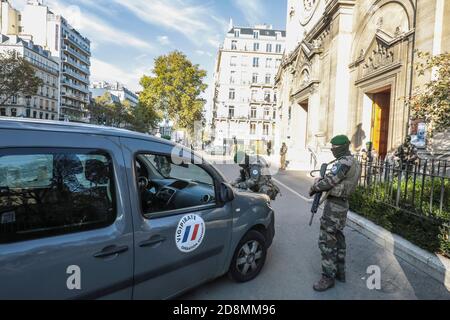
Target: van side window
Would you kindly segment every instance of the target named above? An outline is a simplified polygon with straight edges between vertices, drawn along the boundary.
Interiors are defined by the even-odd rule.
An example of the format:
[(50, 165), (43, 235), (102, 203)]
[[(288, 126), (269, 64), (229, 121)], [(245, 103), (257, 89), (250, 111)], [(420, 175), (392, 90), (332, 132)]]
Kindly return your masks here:
[(145, 217), (150, 218), (165, 212), (182, 209), (193, 209), (204, 206), (216, 206), (216, 198), (214, 180), (210, 174), (203, 168), (200, 165), (188, 162), (172, 161), (170, 156), (147, 154), (139, 154), (136, 159), (137, 182), (140, 192), (140, 197), (143, 213)]
[(116, 217), (116, 208), (112, 162), (110, 157), (107, 153), (96, 150), (41, 150), (10, 149), (0, 151), (0, 243), (9, 243), (89, 230), (105, 227), (113, 223)]

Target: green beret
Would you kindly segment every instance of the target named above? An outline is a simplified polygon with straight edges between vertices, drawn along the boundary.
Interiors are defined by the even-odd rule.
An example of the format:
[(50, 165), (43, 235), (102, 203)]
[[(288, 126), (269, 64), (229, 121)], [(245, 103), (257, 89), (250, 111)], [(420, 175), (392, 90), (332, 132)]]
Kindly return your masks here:
[(345, 135), (338, 135), (334, 137), (330, 141), (332, 145), (345, 145), (350, 143), (350, 142), (349, 138)]

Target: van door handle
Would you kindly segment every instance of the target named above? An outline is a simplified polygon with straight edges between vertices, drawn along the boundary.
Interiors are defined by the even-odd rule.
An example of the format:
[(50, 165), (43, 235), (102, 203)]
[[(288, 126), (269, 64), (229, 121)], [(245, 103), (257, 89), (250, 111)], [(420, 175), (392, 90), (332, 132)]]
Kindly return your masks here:
[(154, 246), (165, 241), (166, 239), (165, 237), (161, 236), (154, 236), (147, 240), (145, 240), (139, 243), (139, 246), (142, 247)]
[(113, 246), (108, 246), (103, 249), (101, 251), (94, 254), (92, 255), (96, 258), (102, 258), (110, 256), (119, 254), (127, 251), (128, 250), (128, 246), (124, 245), (125, 246), (121, 246), (111, 245)]

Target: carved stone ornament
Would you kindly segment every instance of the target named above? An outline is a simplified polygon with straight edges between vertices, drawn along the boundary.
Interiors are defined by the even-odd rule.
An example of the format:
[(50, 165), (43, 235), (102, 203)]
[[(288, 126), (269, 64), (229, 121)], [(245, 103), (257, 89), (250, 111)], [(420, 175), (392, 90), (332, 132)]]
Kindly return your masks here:
[(306, 25), (311, 19), (315, 11), (320, 0), (301, 0), (301, 4), (302, 8), (301, 7), (300, 22), (302, 26)]
[(384, 66), (394, 63), (394, 54), (392, 49), (388, 48), (382, 44), (378, 43), (376, 48), (372, 51), (370, 57), (369, 55), (362, 67), (363, 69), (363, 76), (364, 76), (373, 72)]
[(295, 11), (294, 7), (291, 6), (289, 13), (290, 18), (291, 18), (295, 15)]

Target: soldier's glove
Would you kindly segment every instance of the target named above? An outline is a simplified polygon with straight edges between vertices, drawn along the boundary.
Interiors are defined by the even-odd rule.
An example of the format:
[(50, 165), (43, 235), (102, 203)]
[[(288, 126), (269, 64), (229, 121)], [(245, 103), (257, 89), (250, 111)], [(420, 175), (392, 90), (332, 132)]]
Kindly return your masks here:
[(309, 191), (309, 196), (312, 197), (319, 191), (317, 191), (315, 190), (314, 186), (312, 186)]
[(236, 188), (241, 189), (247, 189), (247, 185), (244, 183), (237, 183), (233, 186)]

